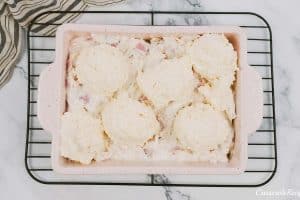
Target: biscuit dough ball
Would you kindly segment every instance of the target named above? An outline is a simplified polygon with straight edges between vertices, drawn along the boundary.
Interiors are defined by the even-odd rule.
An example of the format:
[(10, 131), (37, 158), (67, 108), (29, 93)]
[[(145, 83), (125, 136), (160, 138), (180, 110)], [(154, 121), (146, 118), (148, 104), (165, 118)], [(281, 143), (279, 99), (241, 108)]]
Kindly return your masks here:
[(215, 83), (215, 84), (211, 86), (206, 85), (198, 88), (199, 93), (202, 94), (207, 103), (211, 104), (213, 108), (219, 111), (225, 111), (229, 119), (232, 120), (236, 117), (235, 108), (234, 96), (231, 88), (223, 85), (224, 84), (219, 83)]
[(179, 111), (174, 121), (173, 130), (172, 134), (176, 136), (182, 146), (196, 152), (207, 151), (218, 149), (218, 145), (222, 145), (228, 136), (232, 134), (233, 130), (231, 125), (227, 119), (223, 112), (213, 110), (210, 106), (200, 103), (188, 106)]
[(103, 125), (106, 133), (111, 139), (115, 143), (130, 145), (142, 145), (160, 130), (160, 126), (152, 109), (143, 104), (136, 100), (132, 99), (125, 95), (124, 96), (120, 96), (116, 99), (113, 100), (104, 107), (102, 114)]
[(212, 79), (219, 78), (225, 75), (230, 76), (234, 73), (237, 68), (237, 54), (232, 45), (228, 40), (223, 34), (205, 34), (196, 40), (194, 42), (189, 50), (189, 52), (194, 69), (198, 73), (203, 77), (207, 79)]
[(191, 97), (195, 88), (197, 81), (193, 74), (191, 64), (186, 57), (183, 57), (179, 59), (176, 58), (168, 60), (164, 60), (157, 65), (150, 68), (145, 69), (145, 71), (140, 73), (137, 78), (137, 82), (139, 86), (147, 98), (153, 103), (156, 108), (160, 108), (165, 106), (173, 101), (188, 101)]
[(75, 72), (77, 76), (80, 83), (90, 91), (95, 93), (102, 94), (106, 96), (111, 96), (115, 92), (122, 88), (122, 87), (126, 82), (128, 78), (129, 70), (130, 65), (128, 60), (117, 48), (104, 44), (100, 45), (92, 46), (81, 50), (79, 55), (75, 62)]
[(88, 112), (82, 111), (76, 110), (78, 111), (64, 113), (61, 119), (61, 155), (72, 160), (77, 161), (83, 164), (88, 164), (98, 155), (105, 150), (104, 131), (99, 118), (92, 117)]

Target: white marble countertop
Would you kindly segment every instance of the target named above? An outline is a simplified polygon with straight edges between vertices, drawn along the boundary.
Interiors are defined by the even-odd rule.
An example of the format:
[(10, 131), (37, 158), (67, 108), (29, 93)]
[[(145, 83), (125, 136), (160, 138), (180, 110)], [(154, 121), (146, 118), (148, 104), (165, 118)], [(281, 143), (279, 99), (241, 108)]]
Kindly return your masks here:
[[(32, 199), (82, 199), (87, 198), (92, 199), (165, 199), (170, 200), (185, 199), (199, 199), (203, 197), (214, 199), (222, 198), (227, 199), (241, 198), (245, 199), (300, 199), (300, 105), (299, 80), (300, 70), (299, 64), (300, 60), (300, 2), (296, 0), (281, 1), (267, 0), (229, 0), (225, 1), (211, 0), (161, 0), (146, 1), (130, 0), (131, 1), (100, 9), (113, 10), (156, 10), (223, 11), (248, 11), (258, 13), (266, 18), (270, 24), (273, 32), (274, 70), (278, 148), (278, 167), (276, 175), (267, 185), (257, 188), (180, 188), (158, 187), (90, 186), (75, 186), (45, 185), (38, 183), (31, 179), (25, 170), (24, 161), (24, 153), (26, 122), (27, 72), (26, 51), (18, 64), (10, 81), (5, 87), (0, 90), (0, 125), (2, 129), (0, 133), (0, 199)], [(299, 193), (299, 196), (256, 196), (256, 190), (273, 191), (289, 190)]]

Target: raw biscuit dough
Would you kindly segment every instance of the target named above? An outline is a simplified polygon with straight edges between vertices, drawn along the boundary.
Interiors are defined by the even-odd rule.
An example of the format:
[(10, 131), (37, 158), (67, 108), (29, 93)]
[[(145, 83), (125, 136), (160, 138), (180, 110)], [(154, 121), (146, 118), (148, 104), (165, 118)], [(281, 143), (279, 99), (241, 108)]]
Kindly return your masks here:
[(218, 148), (218, 145), (222, 145), (228, 136), (232, 134), (233, 130), (231, 125), (224, 114), (224, 112), (217, 111), (212, 109), (209, 105), (199, 103), (189, 106), (188, 106), (179, 111), (177, 116), (175, 117), (172, 135), (176, 136), (182, 146), (196, 152), (211, 150), (212, 151)]
[(197, 81), (193, 74), (191, 65), (188, 58), (184, 57), (178, 59), (176, 58), (162, 61), (161, 63), (151, 68), (147, 68), (144, 72), (140, 73), (137, 78), (137, 82), (139, 86), (144, 93), (146, 97), (150, 99), (156, 108), (161, 108), (173, 101), (188, 101), (192, 97), (194, 89), (197, 83)]
[(203, 77), (209, 79), (209, 80), (223, 77), (224, 76), (232, 76), (237, 68), (237, 54), (234, 50), (233, 46), (223, 34), (205, 34), (199, 38), (200, 39), (195, 40), (190, 49), (189, 52), (194, 69), (198, 73)]
[(90, 91), (95, 93), (99, 93), (106, 96), (111, 96), (115, 92), (122, 88), (122, 87), (126, 82), (128, 78), (130, 65), (128, 60), (117, 48), (104, 44), (100, 45), (85, 48), (81, 50), (75, 62), (75, 72), (77, 75), (79, 82), (84, 86)]
[(111, 139), (115, 143), (133, 145), (142, 145), (157, 133), (159, 132), (160, 126), (156, 118), (154, 113), (151, 108), (143, 104), (136, 100), (130, 98), (124, 94), (113, 100), (104, 107), (102, 114), (103, 125), (106, 133)]
[(101, 120), (99, 118), (95, 118), (88, 113), (84, 111), (78, 111), (73, 112), (65, 112), (62, 117), (61, 120), (61, 155), (72, 160), (78, 161), (83, 164), (88, 164), (99, 154), (105, 150), (104, 135), (103, 128), (101, 124)]

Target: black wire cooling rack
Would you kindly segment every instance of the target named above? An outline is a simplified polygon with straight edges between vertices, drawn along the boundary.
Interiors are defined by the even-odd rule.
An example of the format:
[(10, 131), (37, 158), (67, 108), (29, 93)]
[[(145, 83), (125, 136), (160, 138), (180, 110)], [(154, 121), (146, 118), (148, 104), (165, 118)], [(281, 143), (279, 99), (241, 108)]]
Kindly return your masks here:
[[(28, 86), (27, 137), (26, 135), (25, 164), (26, 168), (30, 176), (35, 180), (41, 183), (48, 184), (122, 185), (159, 186), (178, 186), (201, 187), (252, 187), (264, 185), (270, 181), (276, 172), (277, 164), (276, 135), (273, 70), (272, 34), (271, 29), (267, 21), (258, 14), (246, 12), (185, 12), (163, 11), (84, 11), (66, 12), (57, 11), (40, 14), (29, 27), (27, 36), (28, 46), (28, 71), (29, 75)], [(62, 14), (68, 15), (81, 14), (80, 19), (75, 23), (104, 24), (156, 25), (235, 25), (244, 28), (248, 37), (248, 63), (258, 71), (262, 77), (263, 85), (264, 107), (263, 111), (264, 115), (261, 127), (249, 137), (248, 150), (248, 162), (246, 171), (239, 175), (125, 175), (63, 175), (55, 173), (51, 167), (51, 135), (43, 130), (40, 125), (36, 115), (38, 82), (40, 72), (48, 65), (54, 61), (55, 41), (55, 33), (46, 36), (36, 34), (30, 31), (39, 26), (56, 27), (60, 25), (59, 19), (46, 23), (37, 23), (36, 19), (45, 17), (47, 15), (58, 15)]]

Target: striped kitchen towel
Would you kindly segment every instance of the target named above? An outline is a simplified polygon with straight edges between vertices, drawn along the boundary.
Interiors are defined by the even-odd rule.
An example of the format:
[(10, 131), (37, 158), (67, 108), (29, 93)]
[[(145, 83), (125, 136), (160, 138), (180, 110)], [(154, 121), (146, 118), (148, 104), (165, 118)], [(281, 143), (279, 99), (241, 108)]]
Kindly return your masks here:
[[(102, 6), (123, 1), (125, 0), (52, 0), (0, 0), (0, 88), (8, 81), (12, 74), (16, 62), (20, 54), (22, 48), (23, 36), (23, 29), (28, 27), (31, 21), (41, 13), (49, 11), (77, 11), (84, 10), (88, 5), (97, 6)], [(74, 20), (79, 15), (77, 14), (67, 15), (63, 13), (56, 13), (58, 14), (43, 15), (35, 20), (35, 22), (43, 23), (50, 22), (62, 23)], [(55, 30), (56, 26), (50, 26), (40, 25), (36, 24), (31, 30), (39, 34), (46, 35), (51, 35)]]

